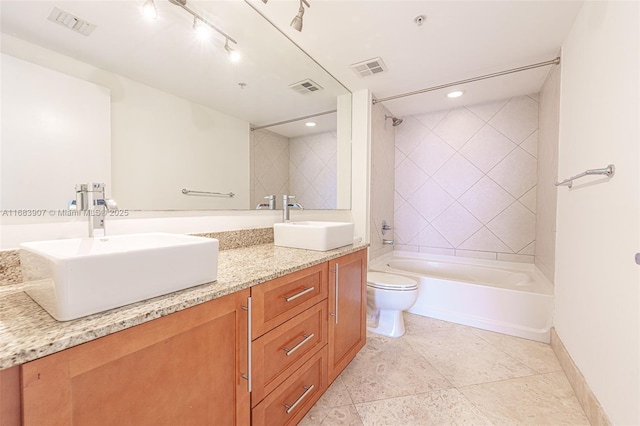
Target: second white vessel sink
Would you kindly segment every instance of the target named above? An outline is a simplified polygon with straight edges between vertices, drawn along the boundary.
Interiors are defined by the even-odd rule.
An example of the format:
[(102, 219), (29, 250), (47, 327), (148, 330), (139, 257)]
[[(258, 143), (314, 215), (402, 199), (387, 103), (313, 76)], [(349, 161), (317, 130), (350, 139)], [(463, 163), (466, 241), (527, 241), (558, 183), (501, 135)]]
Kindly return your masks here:
[(56, 319), (60, 321), (70, 320), (209, 282), (216, 281), (219, 242), (215, 239), (176, 234), (150, 233), (90, 238), (54, 240), (20, 244), (20, 258), (24, 281), (29, 283), (27, 293)]
[(278, 223), (274, 224), (274, 245), (286, 247), (306, 249), (320, 251), (326, 251), (347, 245), (353, 244), (354, 232), (354, 224), (346, 222), (301, 221), (297, 222), (292, 222)]

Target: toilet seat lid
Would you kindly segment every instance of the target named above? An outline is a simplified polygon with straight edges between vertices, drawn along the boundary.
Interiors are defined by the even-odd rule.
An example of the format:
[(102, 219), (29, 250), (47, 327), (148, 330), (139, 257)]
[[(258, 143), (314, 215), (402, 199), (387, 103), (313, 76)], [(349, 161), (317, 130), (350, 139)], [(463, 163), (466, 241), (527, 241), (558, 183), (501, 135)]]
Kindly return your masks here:
[(418, 288), (418, 282), (414, 279), (404, 276), (394, 274), (379, 272), (373, 272), (369, 271), (367, 275), (367, 285), (374, 288), (393, 290), (413, 290)]

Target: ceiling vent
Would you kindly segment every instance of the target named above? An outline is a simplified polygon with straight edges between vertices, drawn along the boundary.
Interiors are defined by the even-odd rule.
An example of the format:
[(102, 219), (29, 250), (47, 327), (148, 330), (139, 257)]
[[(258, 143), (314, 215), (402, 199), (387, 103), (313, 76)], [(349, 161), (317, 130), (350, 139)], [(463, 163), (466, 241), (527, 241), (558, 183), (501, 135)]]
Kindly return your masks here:
[(357, 75), (361, 77), (365, 77), (381, 73), (387, 71), (387, 68), (382, 59), (380, 57), (371, 59), (358, 63), (350, 65), (350, 67)]
[(288, 87), (299, 93), (304, 94), (319, 91), (323, 89), (320, 85), (309, 79), (308, 79), (295, 83)]
[(79, 33), (88, 37), (97, 26), (89, 22), (60, 9), (55, 6), (48, 18), (51, 21), (61, 25), (69, 29)]

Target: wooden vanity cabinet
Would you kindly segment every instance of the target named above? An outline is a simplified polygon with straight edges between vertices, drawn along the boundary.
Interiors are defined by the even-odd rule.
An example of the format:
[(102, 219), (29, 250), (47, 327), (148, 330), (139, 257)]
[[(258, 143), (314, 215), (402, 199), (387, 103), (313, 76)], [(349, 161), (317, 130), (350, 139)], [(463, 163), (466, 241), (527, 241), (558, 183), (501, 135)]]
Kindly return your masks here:
[(367, 253), (365, 249), (329, 261), (329, 296), (328, 301), (330, 314), (328, 331), (329, 335), (328, 367), (329, 383), (333, 382), (366, 343), (366, 310), (367, 302), (366, 287)]
[(110, 425), (168, 425), (186, 424), (249, 425), (250, 399), (246, 380), (241, 377), (247, 370), (247, 312), (241, 307), (247, 304), (248, 290), (244, 290), (95, 340), (22, 365), (22, 389), (23, 425), (71, 425), (75, 424)]
[(0, 426), (19, 426), (21, 423), (21, 407), (20, 384), (20, 366), (14, 366), (4, 370), (0, 370)]
[[(160, 318), (0, 372), (0, 426), (31, 425), (184, 425), (296, 425), (365, 344), (366, 278), (366, 248), (359, 251)], [(248, 390), (249, 353), (251, 357), (252, 393)]]
[(251, 398), (252, 414), (252, 425), (290, 425), (298, 423), (326, 390), (331, 383), (356, 355), (366, 342), (366, 249), (253, 287), (251, 292), (253, 309), (252, 320), (252, 336), (253, 386)]

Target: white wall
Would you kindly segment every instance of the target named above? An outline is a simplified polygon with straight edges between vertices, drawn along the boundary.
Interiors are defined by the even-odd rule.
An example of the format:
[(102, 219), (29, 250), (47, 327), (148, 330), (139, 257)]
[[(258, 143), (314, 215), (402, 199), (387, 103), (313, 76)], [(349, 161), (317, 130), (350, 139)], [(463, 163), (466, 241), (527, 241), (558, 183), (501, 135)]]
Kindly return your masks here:
[(392, 115), (381, 102), (372, 107), (371, 120), (371, 200), (370, 259), (374, 259), (394, 250), (392, 245), (383, 245), (383, 239), (394, 241), (395, 230), (391, 229), (382, 234), (382, 223), (384, 219), (393, 229), (394, 221), (395, 150), (395, 139), (396, 127), (392, 126), (391, 120), (386, 120), (385, 115)]
[(640, 2), (585, 2), (562, 48), (559, 162), (558, 172), (562, 178), (593, 168), (605, 167), (609, 163), (615, 163), (616, 175), (611, 179), (590, 177), (575, 182), (573, 189), (558, 188), (558, 204), (556, 258), (556, 303), (555, 326), (558, 334), (613, 424), (640, 424), (640, 267), (634, 263), (634, 254), (640, 251), (640, 208), (639, 53), (639, 24)]
[[(121, 208), (142, 210), (177, 209), (226, 209), (249, 208), (249, 123), (184, 99), (113, 74), (109, 83), (119, 91), (112, 101), (112, 174), (113, 186), (111, 194)], [(211, 196), (185, 196), (181, 189), (227, 193), (234, 192), (234, 198)]]
[(2, 105), (0, 149), (2, 153), (0, 172), (1, 190), (0, 209), (65, 209), (69, 200), (75, 199), (74, 186), (79, 183), (98, 182), (111, 186), (111, 134), (109, 89), (7, 55), (1, 54), (1, 86)]
[(351, 210), (355, 227), (355, 235), (364, 241), (369, 243), (370, 233), (370, 203), (371, 173), (370, 169), (371, 161), (371, 137), (370, 133), (371, 125), (370, 121), (371, 113), (372, 98), (369, 90), (361, 90), (353, 93), (352, 103), (353, 115), (351, 153), (352, 180), (351, 191)]
[[(299, 220), (353, 221), (356, 226), (356, 234), (366, 240), (368, 233), (368, 182), (369, 118), (370, 96), (367, 91), (360, 91), (358, 97), (354, 120), (353, 139), (348, 135), (352, 131), (343, 126), (340, 140), (346, 142), (339, 148), (338, 181), (343, 182), (352, 178), (357, 191), (352, 192), (350, 187), (340, 191), (338, 198), (339, 206), (353, 205), (355, 210), (292, 211), (292, 219)], [(172, 212), (134, 212), (127, 218), (107, 219), (107, 231), (113, 235), (136, 232), (160, 232), (199, 233), (270, 226), (282, 220), (282, 211), (219, 211), (201, 212), (188, 211)], [(113, 99), (122, 95), (120, 82), (115, 75), (3, 33), (2, 38), (2, 52), (110, 88)], [(51, 218), (51, 222), (43, 223), (23, 218), (3, 218), (0, 224), (0, 250), (15, 249), (20, 242), (87, 236), (87, 221), (79, 218)], [(339, 101), (344, 106), (350, 106), (350, 96), (343, 96)], [(352, 148), (359, 156), (351, 156)]]
[[(221, 208), (226, 209), (249, 208), (249, 123), (104, 70), (9, 35), (2, 34), (2, 52), (107, 88), (111, 90), (112, 167), (113, 187), (107, 187), (108, 195), (117, 201), (120, 208), (141, 210), (160, 209), (202, 209)], [(186, 196), (181, 193), (182, 188), (205, 191), (234, 192), (235, 198)]]

